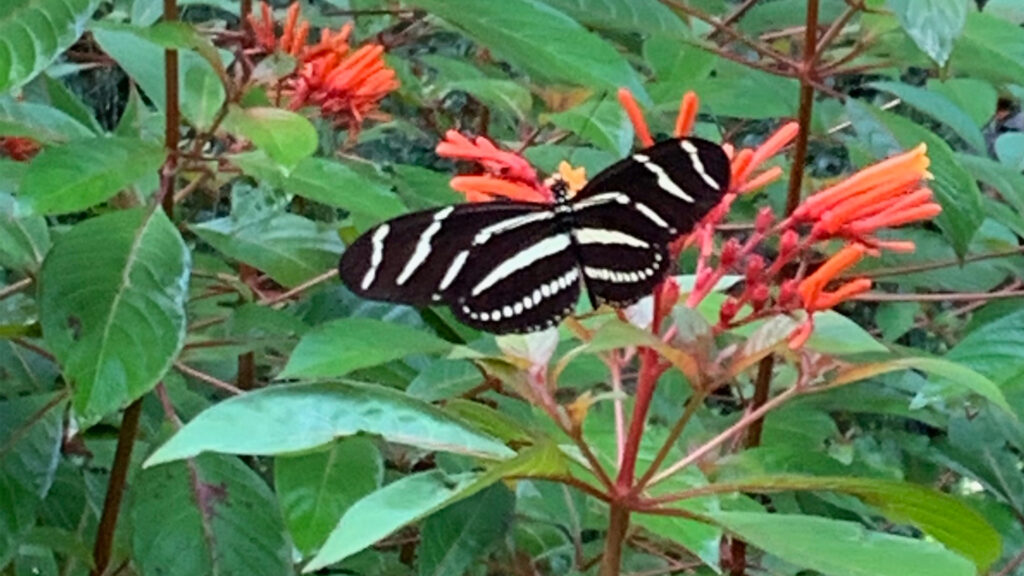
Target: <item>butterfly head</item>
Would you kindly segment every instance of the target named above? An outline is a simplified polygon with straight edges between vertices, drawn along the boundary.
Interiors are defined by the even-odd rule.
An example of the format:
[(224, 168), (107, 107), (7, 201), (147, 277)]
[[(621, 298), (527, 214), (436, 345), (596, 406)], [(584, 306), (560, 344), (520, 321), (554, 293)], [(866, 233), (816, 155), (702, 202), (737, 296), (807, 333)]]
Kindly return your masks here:
[(556, 204), (560, 205), (568, 202), (572, 195), (572, 191), (570, 185), (560, 175), (556, 174), (550, 178), (549, 186)]

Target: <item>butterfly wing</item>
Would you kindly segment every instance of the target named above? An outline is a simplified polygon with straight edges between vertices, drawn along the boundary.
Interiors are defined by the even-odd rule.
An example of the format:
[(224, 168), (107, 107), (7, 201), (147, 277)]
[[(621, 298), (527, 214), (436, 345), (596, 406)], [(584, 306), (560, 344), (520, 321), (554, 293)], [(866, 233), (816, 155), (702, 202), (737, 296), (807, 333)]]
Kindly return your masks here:
[(341, 280), (356, 294), (365, 298), (421, 306), (452, 301), (446, 296), (464, 270), (468, 254), (477, 251), (474, 241), (480, 233), (504, 222), (544, 212), (548, 207), (538, 204), (503, 202), (494, 202), (451, 206), (407, 214), (382, 223), (370, 229), (348, 247), (340, 260), (339, 269)]
[(593, 306), (604, 303), (619, 307), (634, 303), (651, 292), (670, 270), (668, 246), (676, 237), (689, 232), (698, 221), (717, 204), (729, 187), (730, 167), (728, 159), (720, 146), (701, 139), (685, 138), (664, 141), (645, 149), (599, 173), (571, 202), (582, 273)]
[(660, 142), (614, 164), (594, 177), (573, 200), (577, 203), (613, 192), (621, 193), (630, 199), (629, 206), (642, 214), (654, 225), (663, 228), (673, 238), (689, 232), (698, 221), (720, 201), (730, 184), (730, 163), (721, 146), (700, 138), (676, 138)]
[(529, 332), (553, 326), (573, 311), (580, 294), (578, 257), (574, 248), (570, 231), (552, 209), (529, 216), (508, 220), (498, 226), (499, 232), (483, 236), (487, 239), (468, 252), (463, 272), (446, 296), (456, 316), (466, 324), (494, 333), (516, 333)]

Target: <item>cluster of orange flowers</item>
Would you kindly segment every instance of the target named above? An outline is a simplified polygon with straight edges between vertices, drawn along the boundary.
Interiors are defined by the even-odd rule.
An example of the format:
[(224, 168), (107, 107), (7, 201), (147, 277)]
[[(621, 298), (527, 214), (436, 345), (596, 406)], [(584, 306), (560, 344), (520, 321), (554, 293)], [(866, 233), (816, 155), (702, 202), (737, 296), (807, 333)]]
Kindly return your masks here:
[[(761, 168), (794, 140), (799, 131), (797, 123), (786, 123), (755, 149), (735, 149), (729, 144), (722, 145), (731, 161), (731, 186), (721, 201), (689, 235), (673, 245), (674, 255), (686, 246), (695, 245), (699, 252), (695, 284), (685, 303), (695, 308), (727, 274), (741, 273), (745, 280), (742, 294), (727, 298), (720, 311), (718, 332), (773, 315), (805, 310), (807, 319), (790, 337), (790, 347), (801, 347), (813, 331), (813, 313), (831, 308), (872, 288), (870, 279), (859, 278), (843, 282), (838, 279), (866, 255), (878, 255), (881, 249), (905, 252), (915, 248), (911, 241), (883, 241), (875, 235), (880, 230), (932, 218), (942, 211), (929, 189), (920, 185), (928, 176), (929, 162), (924, 145), (861, 170), (841, 182), (811, 195), (789, 216), (779, 221), (769, 207), (761, 210), (756, 219), (753, 233), (743, 242), (734, 237), (719, 243), (714, 233), (738, 196), (760, 189), (783, 176), (782, 167)], [(450, 185), (473, 202), (489, 201), (499, 197), (538, 202), (551, 201), (551, 192), (523, 156), (501, 149), (485, 138), (470, 139), (451, 130), (437, 147), (437, 153), (443, 157), (473, 162), (481, 166), (483, 174), (453, 177)], [(803, 261), (823, 242), (836, 239), (844, 240), (846, 245), (808, 275), (802, 266), (794, 278), (783, 275), (787, 265)], [(620, 89), (619, 100), (633, 124), (640, 143), (647, 146), (655, 144), (639, 107), (630, 92)], [(654, 330), (679, 299), (679, 285), (670, 277), (655, 294)], [(694, 93), (687, 93), (682, 100), (676, 122), (676, 137), (688, 136), (695, 124), (699, 103)], [(778, 254), (770, 263), (754, 251), (768, 238), (778, 239)], [(574, 190), (582, 187), (583, 174), (563, 163), (559, 171)]]
[(40, 151), (41, 145), (36, 141), (30, 138), (18, 137), (0, 137), (0, 150), (7, 157), (13, 160), (21, 162), (28, 161)]
[(300, 4), (296, 2), (289, 7), (280, 37), (275, 32), (275, 25), (270, 8), (266, 3), (262, 3), (260, 17), (249, 17), (258, 50), (268, 53), (279, 51), (293, 56), (298, 62), (295, 72), (283, 80), (282, 95), (287, 98), (289, 107), (294, 110), (307, 106), (316, 106), (325, 118), (329, 118), (337, 125), (357, 130), (366, 118), (383, 118), (378, 109), (381, 100), (400, 86), (395, 71), (386, 65), (383, 57), (384, 47), (378, 44), (366, 44), (353, 51), (348, 43), (353, 29), (350, 22), (336, 32), (322, 29), (319, 42), (307, 46), (310, 29), (309, 22), (300, 18)]

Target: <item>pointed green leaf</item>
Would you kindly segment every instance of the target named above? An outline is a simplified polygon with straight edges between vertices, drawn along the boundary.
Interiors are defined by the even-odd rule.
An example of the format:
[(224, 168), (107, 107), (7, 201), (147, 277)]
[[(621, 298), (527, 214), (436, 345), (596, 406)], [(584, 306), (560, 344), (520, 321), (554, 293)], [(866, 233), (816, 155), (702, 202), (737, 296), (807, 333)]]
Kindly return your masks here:
[(495, 458), (508, 458), (513, 452), (496, 440), (435, 407), (411, 398), (400, 392), (376, 386), (350, 383), (327, 382), (296, 385), (277, 385), (223, 401), (202, 412), (148, 458), (147, 466), (194, 456), (203, 452), (258, 455), (284, 454), (319, 447), (337, 438), (363, 433), (380, 435), (388, 441), (422, 448)]
[(363, 176), (348, 166), (338, 161), (321, 158), (307, 158), (299, 163), (283, 181), (284, 189), (294, 194), (376, 220), (386, 220), (406, 211), (401, 199), (388, 188), (383, 182)]
[(236, 132), (251, 141), (273, 160), (288, 170), (292, 169), (302, 160), (310, 156), (316, 151), (318, 144), (318, 137), (315, 129), (308, 119), (294, 112), (278, 108), (265, 107), (243, 108), (232, 106), (224, 123), (225, 129)]
[(163, 162), (165, 155), (161, 146), (131, 138), (109, 137), (96, 137), (76, 140), (59, 146), (44, 149), (32, 162), (22, 182), (19, 194), (19, 202), (28, 209), (38, 214), (64, 214), (83, 210), (108, 199), (119, 191), (146, 175), (155, 174)]
[(432, 515), (423, 523), (419, 551), (419, 576), (463, 576), (475, 561), (504, 536), (511, 524), (515, 505), (515, 494), (504, 485), (496, 484), (467, 499), (457, 503)]
[(303, 336), (280, 377), (284, 378), (341, 376), (358, 369), (379, 365), (414, 354), (442, 353), (451, 349), (453, 345), (432, 334), (406, 326), (369, 318), (346, 318), (321, 325)]
[(87, 425), (149, 391), (166, 372), (184, 343), (185, 329), (184, 305), (189, 273), (189, 252), (176, 228), (160, 210), (150, 213), (138, 209), (111, 213), (81, 222), (60, 238), (46, 259), (41, 272), (40, 321), (46, 343), (61, 364), (65, 376), (74, 388), (73, 407)]
[(827, 576), (975, 576), (977, 571), (971, 562), (936, 543), (871, 531), (856, 523), (811, 516), (738, 512), (723, 512), (710, 515), (716, 523), (751, 544), (791, 564), (820, 572)]
[(887, 0), (900, 23), (919, 48), (940, 66), (945, 65), (953, 49), (953, 43), (960, 36), (966, 22), (968, 10), (967, 3), (961, 0)]

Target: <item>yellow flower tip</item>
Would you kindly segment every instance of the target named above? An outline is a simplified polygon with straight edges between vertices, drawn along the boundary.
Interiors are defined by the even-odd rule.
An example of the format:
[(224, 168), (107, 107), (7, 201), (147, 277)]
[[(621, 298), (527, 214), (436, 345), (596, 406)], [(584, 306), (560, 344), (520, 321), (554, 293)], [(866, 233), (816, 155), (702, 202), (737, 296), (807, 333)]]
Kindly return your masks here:
[(566, 161), (560, 161), (557, 172), (573, 192), (577, 192), (583, 188), (587, 183), (586, 170), (584, 166), (574, 167)]

